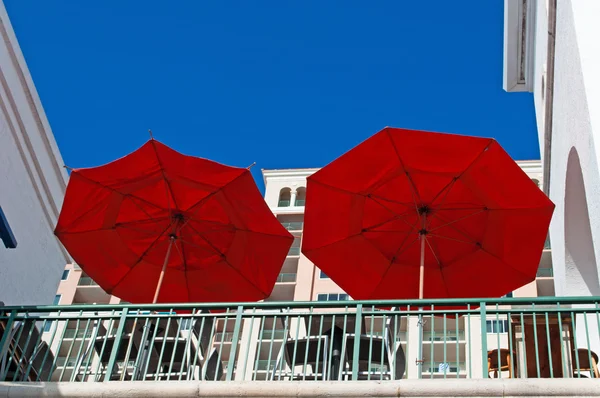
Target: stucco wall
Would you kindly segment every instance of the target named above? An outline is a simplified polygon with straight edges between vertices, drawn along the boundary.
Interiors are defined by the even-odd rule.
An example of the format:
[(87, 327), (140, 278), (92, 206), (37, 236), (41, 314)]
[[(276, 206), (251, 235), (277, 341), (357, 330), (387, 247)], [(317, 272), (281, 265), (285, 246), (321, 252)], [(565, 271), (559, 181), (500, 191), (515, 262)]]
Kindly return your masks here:
[[(600, 15), (600, 2), (593, 0), (557, 0), (556, 16), (554, 95), (552, 121), (553, 125), (551, 153), (550, 188), (549, 194), (556, 207), (550, 230), (556, 296), (600, 295), (598, 259), (600, 255), (600, 198), (600, 177), (598, 165), (599, 126), (600, 108), (600, 82), (598, 78), (600, 50), (600, 30), (597, 20)], [(535, 46), (534, 100), (539, 134), (544, 133), (544, 105), (543, 84), (546, 68), (545, 63), (547, 40), (547, 20), (546, 1), (538, 1)], [(586, 347), (584, 319), (578, 316), (578, 347)], [(595, 352), (600, 352), (600, 343), (597, 338), (592, 338), (590, 345)], [(589, 331), (592, 336), (599, 334), (594, 322), (589, 322)]]
[(17, 249), (6, 249), (0, 243), (0, 300), (8, 304), (49, 304), (53, 301), (62, 272), (68, 260), (67, 254), (52, 234), (60, 209), (67, 179), (60, 154), (24, 60), (4, 6), (0, 1), (0, 84), (0, 204), (9, 222), (18, 243)]
[[(598, 152), (596, 148), (598, 129), (594, 129), (591, 115), (599, 115), (600, 109), (589, 102), (590, 93), (599, 93), (600, 85), (593, 86), (593, 80), (586, 79), (581, 53), (593, 50), (600, 54), (600, 44), (596, 39), (600, 36), (597, 21), (590, 21), (586, 14), (599, 16), (598, 12), (594, 13), (600, 2), (585, 0), (575, 0), (571, 1), (559, 0), (557, 4), (556, 42), (553, 117), (553, 134), (551, 162), (550, 198), (555, 202), (556, 208), (550, 231), (556, 290), (557, 295), (581, 295), (590, 293), (590, 287), (587, 286), (579, 268), (588, 266), (591, 259), (600, 257), (600, 245), (596, 243), (600, 237), (600, 176), (598, 166)], [(592, 241), (589, 253), (572, 253), (579, 256), (585, 254), (588, 259), (585, 263), (567, 267), (568, 254), (565, 243), (570, 240), (574, 242)], [(579, 223), (569, 224), (569, 217), (581, 218), (577, 208), (586, 204), (589, 222), (589, 229)], [(576, 24), (591, 24), (596, 28), (595, 40), (586, 36), (594, 34), (587, 29), (577, 29)], [(583, 184), (576, 184), (579, 166)], [(565, 204), (568, 200), (574, 204), (567, 209)], [(570, 154), (572, 170), (568, 171), (569, 159)], [(596, 278), (600, 271), (596, 265)], [(567, 228), (570, 236), (564, 235)], [(567, 188), (567, 178), (571, 181)]]

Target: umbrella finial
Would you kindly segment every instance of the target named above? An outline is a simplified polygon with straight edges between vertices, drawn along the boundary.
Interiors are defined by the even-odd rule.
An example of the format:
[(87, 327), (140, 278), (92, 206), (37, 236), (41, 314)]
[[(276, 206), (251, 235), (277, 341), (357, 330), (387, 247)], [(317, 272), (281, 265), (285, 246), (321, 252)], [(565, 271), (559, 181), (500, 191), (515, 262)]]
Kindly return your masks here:
[(246, 168), (249, 170), (254, 166), (256, 165), (256, 162), (254, 162)]
[(71, 167), (66, 165), (63, 165), (64, 169), (65, 167), (66, 169), (71, 171), (75, 169)]
[(154, 140), (153, 134), (151, 129), (148, 129), (148, 133), (149, 133), (151, 141), (152, 140)]

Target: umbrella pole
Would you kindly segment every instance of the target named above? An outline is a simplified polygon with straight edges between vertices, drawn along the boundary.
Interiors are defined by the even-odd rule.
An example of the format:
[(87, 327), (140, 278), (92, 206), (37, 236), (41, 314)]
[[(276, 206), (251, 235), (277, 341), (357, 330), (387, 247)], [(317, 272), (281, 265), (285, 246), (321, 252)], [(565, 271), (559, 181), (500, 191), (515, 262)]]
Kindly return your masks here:
[[(422, 231), (420, 233), (420, 262), (419, 285), (419, 298), (421, 301), (424, 297), (424, 270), (425, 243), (426, 235), (425, 231), (426, 223), (426, 215), (425, 211), (422, 215), (423, 225)], [(423, 317), (422, 313), (423, 307), (419, 307), (418, 326), (418, 334), (419, 338), (418, 345), (418, 356), (417, 360), (418, 372), (418, 378), (421, 379), (422, 377), (423, 366), (424, 362), (423, 357)]]
[(175, 236), (171, 236), (163, 265), (159, 278), (157, 285), (157, 286), (153, 300), (153, 304), (156, 304), (160, 291), (164, 277), (164, 276), (169, 259), (171, 251), (173, 245), (175, 240)]

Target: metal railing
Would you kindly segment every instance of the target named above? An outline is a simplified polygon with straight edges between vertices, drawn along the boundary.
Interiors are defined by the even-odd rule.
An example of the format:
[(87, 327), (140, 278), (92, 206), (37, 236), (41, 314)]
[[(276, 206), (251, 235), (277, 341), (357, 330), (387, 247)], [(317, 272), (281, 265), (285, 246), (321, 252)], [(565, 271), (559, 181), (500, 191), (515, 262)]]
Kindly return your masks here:
[(0, 381), (47, 381), (174, 380), (388, 380), (418, 377), (420, 372), (423, 378), (484, 378), (491, 377), (548, 378), (599, 377), (595, 366), (600, 340), (600, 297), (548, 298), (516, 298), (461, 300), (304, 302), (272, 302), (227, 304), (87, 305), (32, 307), (0, 307)]
[(98, 286), (98, 285), (91, 277), (83, 276), (85, 277), (81, 277), (78, 282), (78, 286)]
[(289, 231), (301, 231), (303, 228), (303, 222), (301, 221), (297, 221), (299, 222), (282, 222), (282, 225)]
[(295, 273), (280, 273), (277, 278), (276, 283), (283, 283), (292, 282), (296, 282), (296, 278), (297, 274)]

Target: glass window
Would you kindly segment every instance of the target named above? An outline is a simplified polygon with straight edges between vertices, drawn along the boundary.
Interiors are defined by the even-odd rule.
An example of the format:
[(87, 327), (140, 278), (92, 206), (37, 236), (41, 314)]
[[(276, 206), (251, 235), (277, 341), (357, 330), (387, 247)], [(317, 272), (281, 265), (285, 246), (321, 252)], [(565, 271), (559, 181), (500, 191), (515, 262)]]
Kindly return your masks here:
[(488, 320), (487, 319), (486, 324), (487, 333), (508, 333), (508, 321), (506, 320)]
[(278, 203), (278, 207), (289, 207), (291, 204), (291, 189), (289, 188), (282, 188), (280, 191)]
[(342, 293), (330, 293), (328, 294), (318, 294), (317, 299), (317, 301), (345, 301), (349, 300), (349, 298), (348, 294)]
[(57, 305), (59, 304), (61, 299), (61, 295), (59, 294), (57, 295), (56, 295), (54, 300), (53, 305)]
[(296, 196), (294, 206), (305, 206), (306, 198), (306, 188), (304, 187), (298, 187), (296, 191)]
[(320, 271), (320, 279), (331, 279), (322, 271)]
[(67, 280), (70, 273), (70, 270), (64, 270), (62, 276), (61, 280), (65, 281), (66, 280)]
[(45, 332), (49, 332), (51, 330), (53, 323), (53, 321), (46, 321), (44, 325), (43, 330)]

